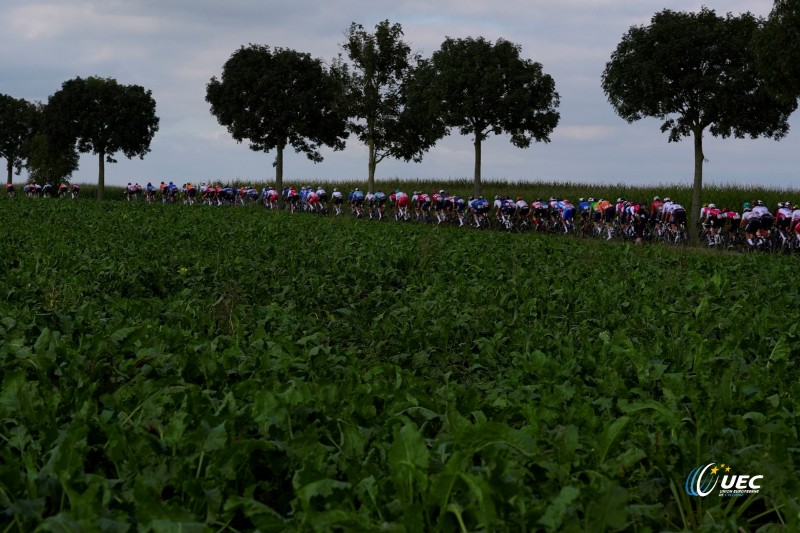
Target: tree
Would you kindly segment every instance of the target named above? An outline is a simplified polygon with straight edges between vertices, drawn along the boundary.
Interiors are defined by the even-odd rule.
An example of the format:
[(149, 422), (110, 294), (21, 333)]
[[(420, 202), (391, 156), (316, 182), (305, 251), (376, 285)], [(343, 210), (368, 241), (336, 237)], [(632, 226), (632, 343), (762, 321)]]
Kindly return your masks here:
[(20, 174), (26, 155), (26, 146), (34, 132), (36, 121), (36, 109), (35, 105), (23, 99), (19, 99), (0, 93), (0, 158), (6, 159), (7, 175), (7, 183), (11, 185), (14, 172)]
[(390, 24), (387, 19), (376, 25), (374, 34), (367, 32), (361, 24), (352, 23), (347, 33), (347, 40), (342, 46), (352, 63), (352, 71), (343, 63), (338, 63), (338, 69), (348, 88), (347, 97), (350, 118), (350, 129), (368, 149), (368, 191), (375, 191), (375, 174), (378, 163), (389, 157), (420, 161), (423, 155), (444, 133), (441, 122), (424, 100), (416, 97), (420, 95), (420, 91), (408, 92), (415, 80), (415, 66), (421, 61), (418, 55), (412, 56), (410, 47), (402, 40), (403, 32), (400, 24)]
[(431, 58), (431, 68), (436, 72), (430, 85), (431, 99), (441, 103), (445, 126), (459, 129), (461, 134), (473, 136), (475, 154), (474, 177), (475, 196), (481, 193), (481, 172), (482, 142), (491, 134), (510, 133), (512, 145), (522, 148), (528, 148), (532, 141), (549, 143), (549, 136), (558, 124), (560, 116), (556, 110), (559, 104), (559, 97), (552, 77), (543, 73), (541, 64), (520, 57), (520, 46), (500, 38), (494, 44), (480, 37), (460, 39), (447, 38)]
[(647, 116), (662, 119), (661, 132), (669, 132), (669, 142), (679, 142), (682, 137), (693, 136), (695, 157), (694, 180), (689, 231), (695, 243), (698, 231), (697, 224), (701, 203), (704, 154), (702, 140), (706, 129), (715, 137), (756, 138), (762, 136), (780, 139), (788, 132), (788, 118), (797, 103), (778, 102), (767, 89), (764, 79), (758, 72), (751, 42), (761, 23), (749, 12), (736, 17), (729, 14), (724, 18), (717, 16), (713, 10), (703, 8), (699, 13), (679, 12), (665, 10), (654, 15), (649, 26), (631, 26), (613, 53), (602, 75), (602, 87), (615, 111), (630, 123)]
[[(98, 200), (104, 200), (105, 162), (115, 163), (114, 154), (120, 151), (129, 159), (135, 156), (142, 158), (150, 151), (150, 143), (159, 126), (159, 119), (156, 115), (156, 104), (150, 91), (138, 85), (122, 85), (110, 78), (91, 77), (84, 79), (79, 77), (62, 83), (62, 88), (49, 98), (45, 111), (47, 133), (51, 140), (64, 139), (76, 144), (80, 153), (93, 153), (98, 156), (99, 165), (98, 188)], [(56, 145), (60, 145), (60, 141), (55, 140)]]
[(280, 191), (283, 187), (283, 151), (287, 144), (316, 163), (324, 160), (318, 149), (323, 145), (339, 150), (344, 148), (344, 141), (347, 137), (346, 118), (338, 111), (337, 98), (342, 89), (337, 84), (337, 79), (327, 71), (320, 60), (293, 50), (251, 44), (234, 52), (223, 67), (221, 81), (213, 77), (207, 86), (206, 101), (211, 104), (211, 112), (238, 142), (248, 139), (252, 150), (268, 152), (275, 148), (276, 186)]
[(777, 97), (786, 100), (796, 100), (800, 95), (800, 0), (776, 0), (770, 15), (761, 32), (757, 33), (756, 42), (759, 64), (763, 74), (769, 79), (771, 88)]

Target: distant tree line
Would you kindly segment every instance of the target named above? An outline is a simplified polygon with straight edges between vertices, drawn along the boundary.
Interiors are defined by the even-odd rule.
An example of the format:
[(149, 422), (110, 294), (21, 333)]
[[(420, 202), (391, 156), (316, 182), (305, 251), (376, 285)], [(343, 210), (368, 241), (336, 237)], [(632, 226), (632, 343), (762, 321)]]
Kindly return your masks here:
[[(472, 138), (474, 153), (474, 192), (480, 195), (482, 144), (490, 135), (508, 135), (513, 145), (526, 149), (533, 142), (548, 142), (558, 124), (560, 99), (553, 79), (538, 62), (523, 58), (521, 46), (500, 38), (493, 43), (483, 38), (447, 38), (429, 59), (413, 53), (403, 38), (402, 26), (385, 20), (370, 31), (353, 22), (337, 57), (327, 63), (304, 52), (255, 44), (240, 47), (223, 65), (220, 78), (212, 77), (205, 90), (212, 116), (239, 142), (247, 141), (252, 151), (275, 152), (274, 164), (277, 187), (282, 188), (284, 151), (288, 146), (315, 162), (322, 162), (321, 147), (342, 150), (350, 134), (367, 147), (368, 188), (374, 190), (377, 165), (387, 158), (418, 161), (442, 138), (454, 130)], [(653, 15), (649, 25), (631, 27), (613, 52), (600, 81), (613, 109), (629, 123), (648, 116), (660, 119), (671, 143), (692, 136), (695, 148), (694, 190), (691, 217), (697, 217), (701, 200), (704, 132), (720, 137), (782, 138), (788, 131), (788, 117), (795, 111), (800, 93), (800, 0), (776, 0), (768, 20), (749, 14), (720, 16), (706, 7), (695, 13), (664, 10)], [(0, 156), (6, 160), (8, 181), (25, 166), (33, 179), (66, 180), (77, 167), (79, 152), (98, 155), (98, 197), (103, 198), (104, 166), (120, 151), (128, 158), (145, 156), (159, 124), (152, 93), (137, 85), (123, 86), (111, 78), (69, 79), (44, 105), (0, 94)]]

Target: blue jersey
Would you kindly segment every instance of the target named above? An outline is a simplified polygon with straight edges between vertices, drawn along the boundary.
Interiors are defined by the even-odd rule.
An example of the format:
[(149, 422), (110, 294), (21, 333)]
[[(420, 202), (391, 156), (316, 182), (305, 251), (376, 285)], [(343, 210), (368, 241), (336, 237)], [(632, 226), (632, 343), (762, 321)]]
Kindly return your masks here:
[(583, 201), (578, 204), (578, 211), (582, 213), (587, 214), (590, 212), (591, 208), (591, 203), (587, 201)]

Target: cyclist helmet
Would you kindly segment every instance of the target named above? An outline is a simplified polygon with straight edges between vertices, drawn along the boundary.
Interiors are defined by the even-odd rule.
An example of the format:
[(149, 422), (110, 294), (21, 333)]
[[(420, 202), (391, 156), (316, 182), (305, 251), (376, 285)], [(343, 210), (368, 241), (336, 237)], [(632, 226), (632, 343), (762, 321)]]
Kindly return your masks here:
[(440, 189), (439, 194), (442, 195), (446, 194), (445, 191), (446, 190), (441, 190)]
[(751, 206), (750, 202), (744, 202), (743, 207), (744, 208), (746, 209), (751, 207)]
[(587, 200), (590, 202), (595, 202), (595, 199), (592, 197), (591, 197)]
[(550, 202), (558, 200), (556, 198), (551, 196), (549, 199)]
[(334, 188), (334, 190), (333, 188), (334, 192), (338, 192), (338, 188)]
[(517, 196), (516, 199), (516, 201), (518, 201), (522, 200), (521, 196)]
[(579, 202), (583, 202), (586, 200), (582, 197), (580, 197), (579, 200)]
[(716, 208), (715, 204), (713, 203), (712, 203), (708, 205), (708, 208), (712, 209)]
[(757, 200), (756, 203), (757, 206), (762, 206), (764, 205), (762, 200)]
[(665, 203), (667, 202), (671, 202), (671, 198), (669, 197), (665, 197), (664, 201)]
[(494, 199), (497, 200), (501, 198), (500, 195), (495, 195)]
[(658, 196), (654, 196), (653, 201), (660, 201), (660, 197)]
[(359, 192), (360, 190), (358, 187), (354, 189), (356, 190), (355, 191)]
[(778, 208), (782, 208), (784, 207), (784, 203), (783, 202), (779, 202), (777, 205)]

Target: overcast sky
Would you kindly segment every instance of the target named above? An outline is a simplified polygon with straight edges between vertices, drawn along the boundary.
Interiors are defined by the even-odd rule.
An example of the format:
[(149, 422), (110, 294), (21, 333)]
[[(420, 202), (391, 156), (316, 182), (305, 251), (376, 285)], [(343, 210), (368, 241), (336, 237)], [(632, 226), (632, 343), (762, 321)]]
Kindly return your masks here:
[[(392, 0), (281, 0), (51, 0), (3, 0), (0, 11), (0, 93), (43, 103), (68, 79), (96, 75), (151, 89), (161, 125), (145, 158), (129, 160), (118, 153), (119, 163), (106, 166), (106, 183), (119, 184), (135, 181), (271, 180), (274, 176), (274, 153), (252, 152), (246, 144), (237, 144), (212, 116), (204, 99), (206, 84), (212, 76), (220, 77), (223, 64), (238, 47), (252, 43), (296, 49), (327, 61), (337, 55), (351, 21), (371, 30), (381, 19), (401, 24), (410, 48), (428, 58), (446, 38), (483, 37), (493, 41), (501, 37), (521, 45), (523, 57), (542, 63), (544, 71), (554, 77), (561, 100), (561, 120), (549, 143), (535, 143), (526, 150), (512, 146), (507, 135), (492, 137), (483, 145), (483, 179), (570, 181), (640, 184), (689, 183), (693, 172), (692, 139), (670, 144), (655, 118), (628, 124), (614, 113), (600, 86), (600, 76), (613, 50), (630, 26), (644, 24), (659, 10), (698, 11), (703, 4), (721, 14), (747, 11), (767, 17), (773, 0), (678, 1), (622, 0)], [(800, 121), (798, 112), (791, 118), (792, 130), (782, 141), (705, 138), (705, 183), (761, 184), (795, 188), (798, 184)], [(471, 139), (455, 133), (439, 142), (419, 164), (385, 160), (378, 166), (377, 177), (471, 179), (474, 159)], [(343, 152), (323, 151), (325, 160), (317, 165), (286, 148), (284, 179), (367, 179), (367, 151), (352, 136)], [(84, 156), (73, 180), (87, 183), (97, 181), (96, 157)]]

